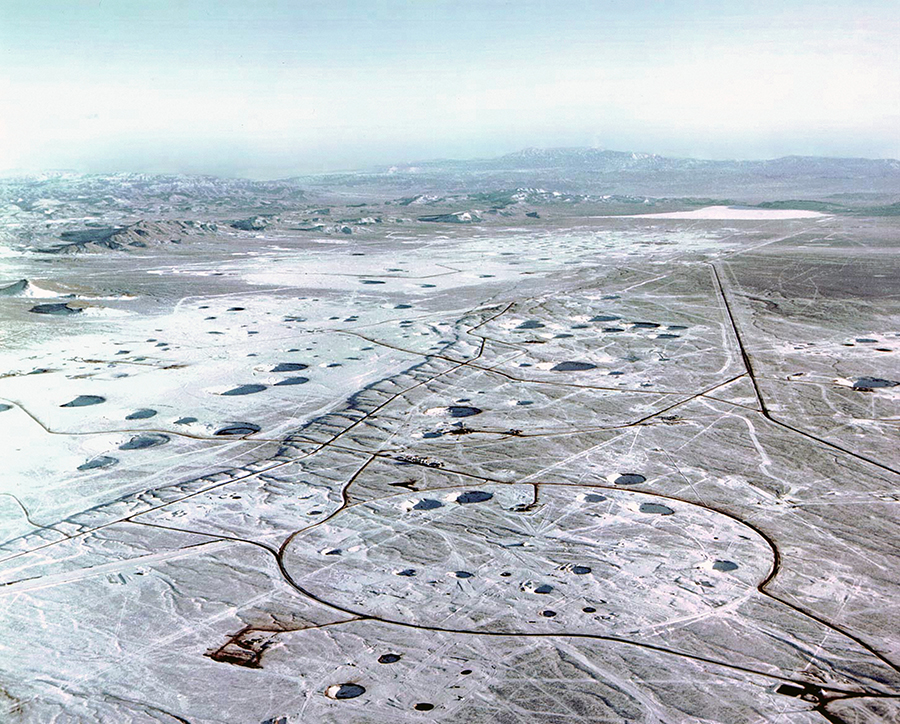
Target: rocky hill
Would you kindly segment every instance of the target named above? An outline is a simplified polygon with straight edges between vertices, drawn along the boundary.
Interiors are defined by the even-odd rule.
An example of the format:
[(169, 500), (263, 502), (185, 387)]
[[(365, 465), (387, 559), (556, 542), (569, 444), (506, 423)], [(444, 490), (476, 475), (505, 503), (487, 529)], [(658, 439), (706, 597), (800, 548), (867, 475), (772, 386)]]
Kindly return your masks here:
[(40, 249), (41, 252), (57, 254), (71, 254), (109, 250), (126, 251), (167, 244), (180, 244), (185, 238), (214, 234), (218, 229), (217, 224), (189, 221), (158, 221), (154, 222), (141, 220), (129, 226), (107, 227), (100, 226), (62, 232), (59, 236), (61, 244)]

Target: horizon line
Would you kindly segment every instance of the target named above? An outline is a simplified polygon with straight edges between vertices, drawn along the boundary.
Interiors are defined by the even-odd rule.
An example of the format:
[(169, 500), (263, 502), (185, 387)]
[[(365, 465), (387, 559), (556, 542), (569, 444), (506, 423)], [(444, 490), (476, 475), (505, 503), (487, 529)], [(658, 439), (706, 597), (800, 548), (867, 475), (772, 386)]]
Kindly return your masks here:
[(356, 167), (328, 171), (300, 172), (285, 176), (261, 177), (208, 173), (181, 172), (177, 171), (157, 172), (126, 170), (93, 171), (88, 172), (70, 168), (52, 168), (30, 169), (20, 168), (0, 169), (0, 180), (46, 176), (144, 176), (156, 177), (171, 176), (244, 180), (262, 183), (285, 181), (297, 178), (315, 178), (349, 174), (390, 174), (391, 169), (413, 168), (418, 165), (444, 163), (460, 163), (498, 160), (530, 152), (575, 151), (589, 151), (685, 161), (697, 161), (715, 164), (740, 163), (759, 163), (789, 159), (818, 159), (822, 160), (890, 162), (900, 163), (900, 159), (892, 157), (792, 154), (767, 157), (741, 159), (737, 158), (715, 159), (683, 155), (669, 155), (643, 151), (626, 151), (598, 146), (527, 146), (511, 152), (490, 156), (450, 157), (440, 157)]

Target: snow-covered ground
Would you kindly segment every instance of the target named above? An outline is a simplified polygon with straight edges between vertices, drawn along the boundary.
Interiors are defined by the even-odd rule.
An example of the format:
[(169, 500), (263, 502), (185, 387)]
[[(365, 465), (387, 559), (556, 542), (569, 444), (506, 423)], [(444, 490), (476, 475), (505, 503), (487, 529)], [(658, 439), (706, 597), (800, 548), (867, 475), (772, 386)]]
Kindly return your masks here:
[[(437, 228), (334, 242), (285, 228), (165, 250), (47, 260), (28, 254), (2, 257), (4, 343), (0, 350), (0, 612), (0, 721), (18, 724), (179, 721), (194, 724), (402, 723), (776, 721), (788, 710), (792, 724), (819, 724), (822, 697), (851, 695), (842, 706), (900, 691), (895, 540), (900, 534), (893, 441), (900, 375), (890, 303), (851, 301), (867, 323), (856, 330), (842, 311), (849, 303), (827, 285), (846, 234), (859, 233), (839, 219), (813, 213), (714, 208), (681, 214), (596, 218), (543, 228)], [(813, 230), (804, 258), (827, 253), (824, 270), (785, 273), (779, 243), (799, 233)], [(54, 316), (29, 311), (56, 293), (73, 293), (86, 311)], [(741, 254), (765, 246), (774, 282), (752, 289), (765, 260), (740, 268)], [(868, 250), (862, 241), (841, 258), (844, 275)], [(877, 258), (886, 286), (893, 281), (885, 254)], [(808, 300), (787, 285), (809, 280)]]

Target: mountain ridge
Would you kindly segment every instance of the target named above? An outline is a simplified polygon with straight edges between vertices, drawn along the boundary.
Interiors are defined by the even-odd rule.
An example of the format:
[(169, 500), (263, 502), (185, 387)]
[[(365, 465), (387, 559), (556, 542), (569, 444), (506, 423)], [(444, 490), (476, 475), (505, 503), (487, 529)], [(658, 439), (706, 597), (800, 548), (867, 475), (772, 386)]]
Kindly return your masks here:
[(810, 170), (834, 167), (890, 171), (900, 173), (900, 160), (888, 158), (873, 159), (860, 157), (813, 156), (794, 154), (768, 159), (723, 160), (670, 156), (651, 153), (582, 147), (553, 147), (547, 148), (530, 147), (495, 157), (471, 159), (436, 159), (404, 164), (396, 164), (388, 168), (394, 173), (425, 168), (463, 168), (491, 170), (504, 170), (550, 168), (565, 166), (586, 167), (593, 166), (595, 170), (606, 172), (636, 170), (640, 171), (659, 170), (740, 170), (757, 169)]

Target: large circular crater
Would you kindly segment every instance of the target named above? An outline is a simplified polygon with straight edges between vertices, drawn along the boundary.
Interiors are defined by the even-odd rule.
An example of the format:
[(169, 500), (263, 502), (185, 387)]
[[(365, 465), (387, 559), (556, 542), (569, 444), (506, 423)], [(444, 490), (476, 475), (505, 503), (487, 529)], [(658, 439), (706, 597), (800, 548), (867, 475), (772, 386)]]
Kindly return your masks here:
[(752, 595), (773, 566), (773, 552), (765, 540), (750, 527), (726, 515), (699, 506), (643, 492), (541, 484), (536, 498), (533, 485), (500, 485), (421, 492), (363, 503), (346, 509), (326, 523), (296, 536), (284, 550), (284, 566), (293, 581), (316, 597), (352, 611), (391, 621), (461, 631), (514, 633), (542, 631), (612, 635), (708, 613), (718, 607)]

